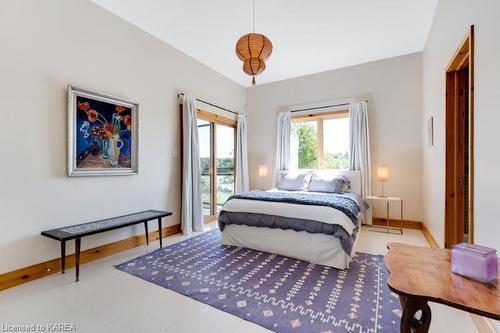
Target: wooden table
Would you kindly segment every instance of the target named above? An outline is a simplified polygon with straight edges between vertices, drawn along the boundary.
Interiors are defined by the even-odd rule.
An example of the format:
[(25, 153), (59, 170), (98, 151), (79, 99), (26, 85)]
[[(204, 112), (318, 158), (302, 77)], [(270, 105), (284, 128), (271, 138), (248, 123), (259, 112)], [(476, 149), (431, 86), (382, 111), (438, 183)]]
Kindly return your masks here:
[(137, 224), (144, 223), (146, 242), (149, 246), (148, 228), (147, 221), (158, 219), (159, 239), (161, 249), (162, 247), (162, 218), (173, 214), (171, 212), (152, 210), (148, 210), (131, 214), (81, 224), (42, 231), (41, 235), (57, 240), (61, 241), (61, 273), (65, 274), (66, 241), (75, 239), (75, 261), (76, 281), (79, 282), (79, 274), (81, 239), (83, 237)]
[[(400, 243), (389, 243), (388, 247), (389, 251), (384, 259), (390, 275), (387, 282), (391, 290), (399, 295), (400, 300), (403, 310), (401, 321), (401, 332), (405, 333), (418, 332), (416, 333), (428, 332), (431, 320), (431, 311), (427, 301), (439, 303), (482, 316), (500, 320), (500, 298), (499, 279), (487, 284), (480, 283), (455, 274), (451, 272), (451, 254), (450, 250), (413, 246)], [(421, 309), (422, 313), (420, 319), (415, 318), (415, 313)]]

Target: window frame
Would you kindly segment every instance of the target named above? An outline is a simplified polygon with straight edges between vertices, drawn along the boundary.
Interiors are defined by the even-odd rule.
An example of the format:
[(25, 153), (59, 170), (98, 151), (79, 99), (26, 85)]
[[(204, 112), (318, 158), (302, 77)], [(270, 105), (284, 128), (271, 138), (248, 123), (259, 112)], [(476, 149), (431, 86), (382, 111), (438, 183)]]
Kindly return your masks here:
[[(317, 151), (317, 162), (316, 169), (324, 169), (324, 134), (323, 136), (324, 128), (324, 120), (349, 118), (350, 110), (339, 110), (335, 111), (314, 114), (310, 114), (291, 116), (291, 123), (311, 122), (316, 121), (317, 129), (317, 140), (318, 144)], [(344, 170), (342, 169), (326, 169), (329, 170)]]

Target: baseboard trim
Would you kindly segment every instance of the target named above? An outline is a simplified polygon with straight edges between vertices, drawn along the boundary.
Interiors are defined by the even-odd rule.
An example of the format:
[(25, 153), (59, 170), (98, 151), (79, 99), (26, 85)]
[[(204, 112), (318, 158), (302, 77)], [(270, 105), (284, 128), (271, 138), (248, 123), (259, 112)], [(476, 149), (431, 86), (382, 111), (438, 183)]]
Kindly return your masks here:
[[(57, 258), (13, 271), (0, 274), (0, 291), (53, 274), (60, 272), (61, 260)], [(146, 243), (146, 239), (145, 235), (137, 235), (125, 239), (86, 250), (81, 252), (80, 263), (83, 264), (120, 252), (142, 245)], [(163, 237), (173, 235), (181, 232), (181, 227), (179, 223), (175, 225), (166, 227), (162, 229)], [(74, 255), (70, 254), (66, 256), (66, 269), (74, 267)], [(148, 234), (151, 241), (158, 239), (158, 231), (153, 231)]]
[(482, 317), (478, 315), (472, 314), (470, 314), (471, 318), (473, 321), (479, 333), (497, 333), (498, 331), (494, 327), (492, 323), (488, 318)]
[(422, 226), (422, 231), (427, 241), (432, 248), (440, 248), (439, 244), (438, 243), (435, 239), (425, 223), (423, 223)]
[[(421, 230), (423, 229), (423, 223), (419, 221), (403, 220), (403, 228)], [(382, 226), (386, 226), (386, 218), (375, 217), (371, 220), (373, 225)], [(401, 225), (401, 221), (397, 219), (389, 219), (388, 224), (392, 227), (398, 227), (398, 229)]]

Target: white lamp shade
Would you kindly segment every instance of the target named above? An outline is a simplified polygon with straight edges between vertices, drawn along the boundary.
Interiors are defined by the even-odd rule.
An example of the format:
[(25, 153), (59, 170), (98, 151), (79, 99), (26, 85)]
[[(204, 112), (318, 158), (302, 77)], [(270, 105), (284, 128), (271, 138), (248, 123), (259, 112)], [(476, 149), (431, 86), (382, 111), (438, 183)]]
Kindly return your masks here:
[(387, 165), (380, 165), (377, 169), (377, 179), (380, 181), (388, 181), (389, 179), (389, 169)]
[(268, 166), (266, 165), (259, 165), (258, 170), (258, 174), (259, 178), (266, 178), (268, 175)]

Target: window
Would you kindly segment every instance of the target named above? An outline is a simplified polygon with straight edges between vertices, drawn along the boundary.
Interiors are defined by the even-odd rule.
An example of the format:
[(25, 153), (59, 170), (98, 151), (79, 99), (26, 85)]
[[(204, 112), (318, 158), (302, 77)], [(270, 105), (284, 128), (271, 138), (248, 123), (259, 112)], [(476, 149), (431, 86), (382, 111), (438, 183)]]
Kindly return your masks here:
[(318, 163), (318, 130), (317, 121), (298, 121), (292, 123), (291, 134), (292, 135), (291, 142), (291, 164), (292, 168), (307, 169), (313, 169), (317, 167)]
[(234, 193), (235, 179), (235, 146), (236, 138), (235, 136), (236, 124), (233, 120), (199, 110), (197, 116), (200, 150), (200, 154), (202, 201), (203, 214), (206, 222), (215, 220), (217, 214), (228, 197)]
[(291, 168), (306, 169), (348, 169), (349, 133), (349, 111), (336, 111), (338, 112), (327, 113), (319, 115), (299, 116), (292, 118), (291, 137)]

